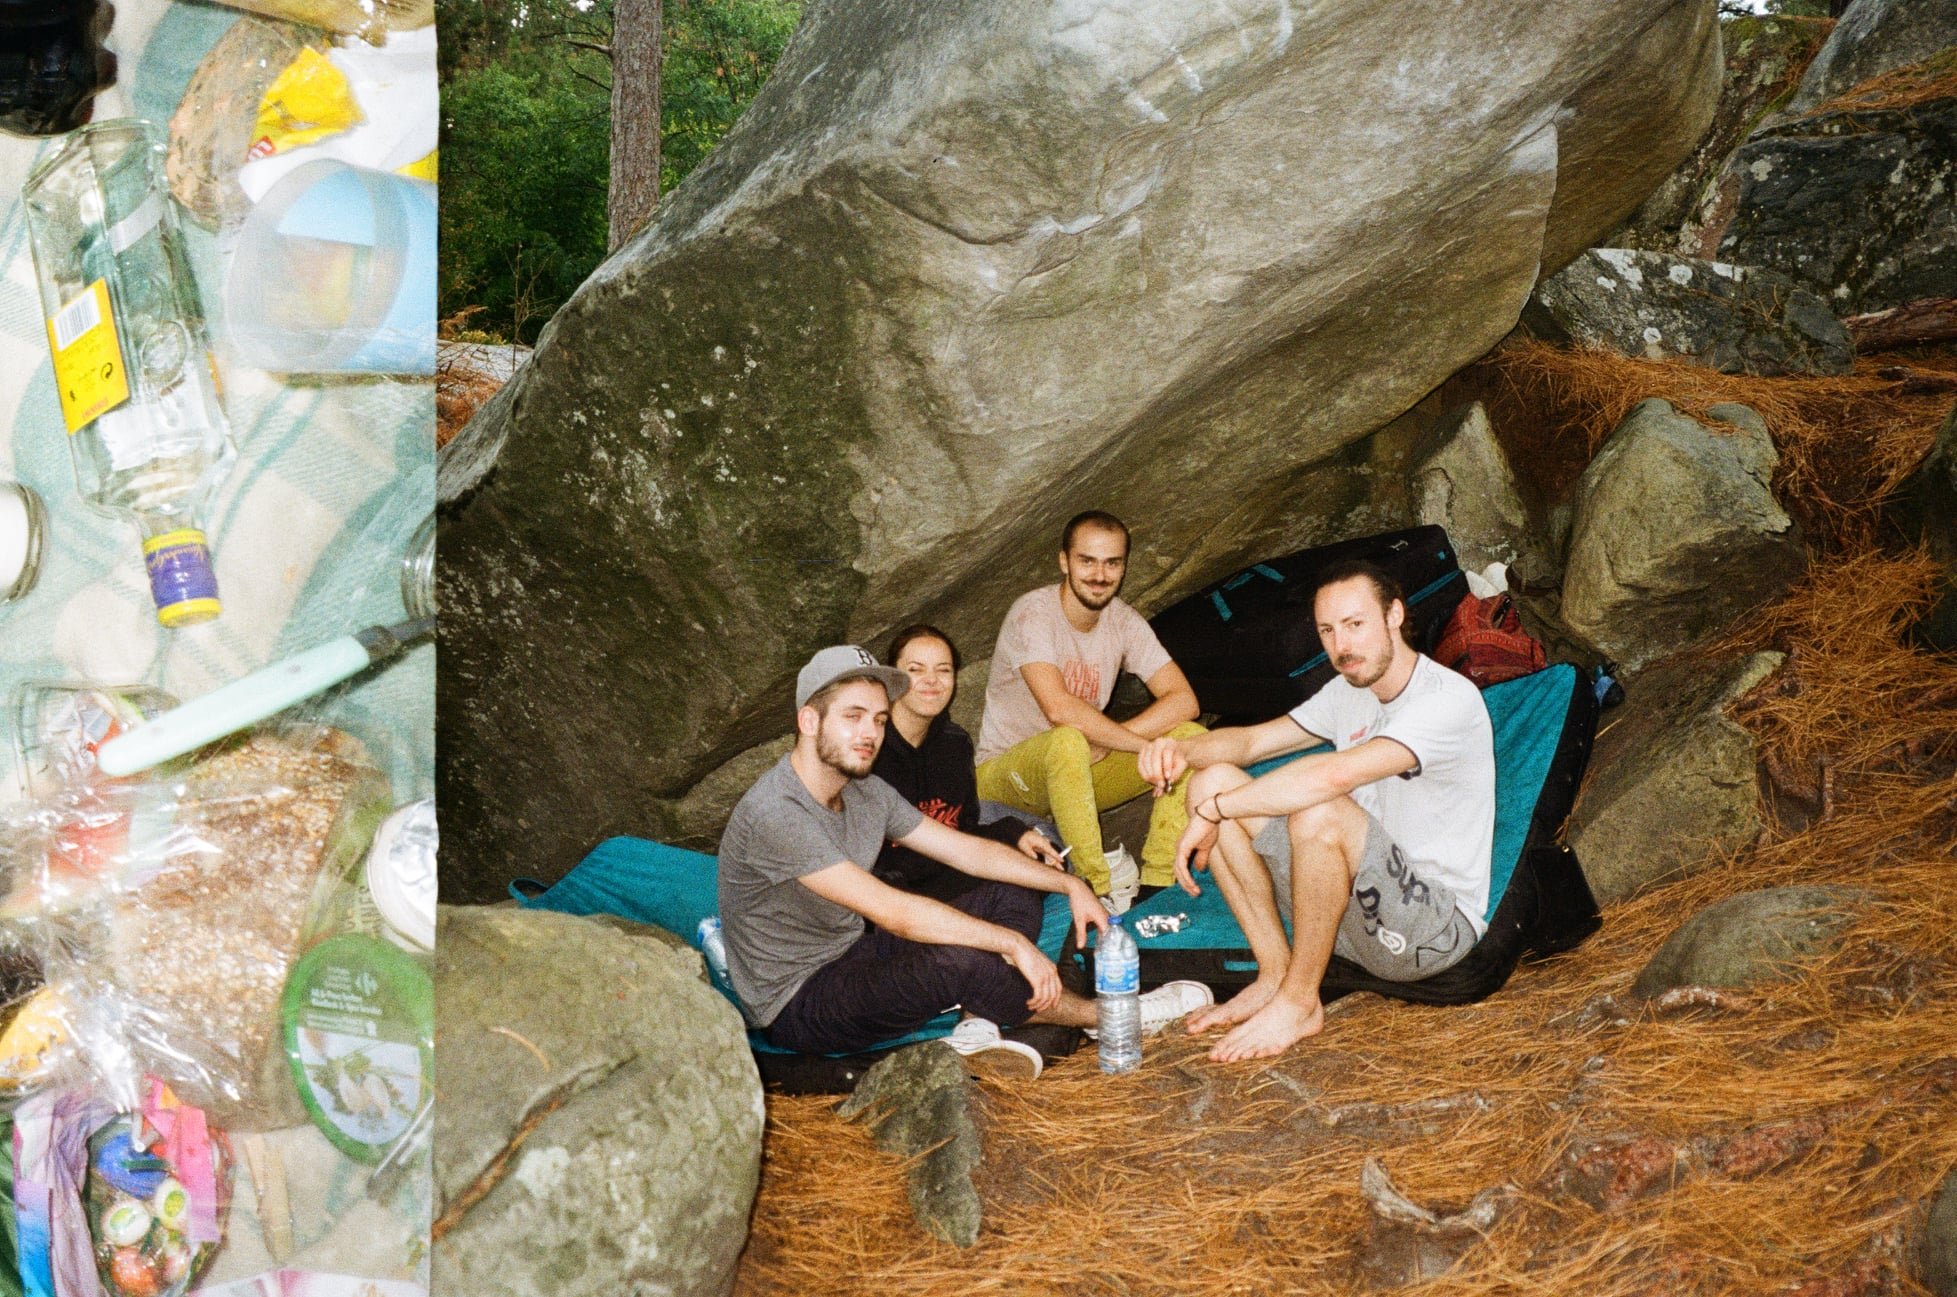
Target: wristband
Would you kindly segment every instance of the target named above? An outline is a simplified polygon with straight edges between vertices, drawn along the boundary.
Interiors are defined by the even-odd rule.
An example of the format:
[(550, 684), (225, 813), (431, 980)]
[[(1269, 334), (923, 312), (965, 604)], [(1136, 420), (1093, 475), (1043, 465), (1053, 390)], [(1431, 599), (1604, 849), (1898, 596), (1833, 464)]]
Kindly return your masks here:
[(1220, 817), (1215, 820), (1201, 814), (1200, 803), (1196, 809), (1197, 817), (1205, 821), (1220, 826), (1223, 821), (1223, 817), (1220, 806), (1220, 797), (1213, 795), (1208, 801), (1214, 805)]

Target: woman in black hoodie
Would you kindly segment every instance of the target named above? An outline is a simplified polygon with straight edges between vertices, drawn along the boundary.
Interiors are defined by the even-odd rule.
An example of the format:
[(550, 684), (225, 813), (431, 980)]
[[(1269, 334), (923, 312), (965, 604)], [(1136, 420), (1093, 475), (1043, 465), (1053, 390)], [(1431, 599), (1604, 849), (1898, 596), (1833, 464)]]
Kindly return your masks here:
[[(891, 721), (871, 771), (927, 815), (948, 826), (1012, 846), (1033, 859), (1064, 868), (1058, 849), (1037, 830), (1008, 817), (980, 826), (972, 740), (946, 713), (955, 687), (959, 662), (957, 650), (944, 631), (919, 623), (897, 632), (884, 660), (910, 675), (910, 688), (892, 704)], [(886, 842), (873, 867), (876, 876), (895, 887), (946, 901), (982, 881), (900, 846)]]

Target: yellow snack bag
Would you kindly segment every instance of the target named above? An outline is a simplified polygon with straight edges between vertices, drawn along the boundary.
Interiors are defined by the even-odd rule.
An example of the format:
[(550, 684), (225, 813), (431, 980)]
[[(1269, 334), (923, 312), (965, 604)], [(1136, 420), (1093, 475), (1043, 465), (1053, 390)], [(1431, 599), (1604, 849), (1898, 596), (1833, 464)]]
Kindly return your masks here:
[(249, 159), (271, 156), (347, 130), (365, 120), (346, 75), (322, 54), (308, 46), (271, 83), (261, 101), (248, 154)]

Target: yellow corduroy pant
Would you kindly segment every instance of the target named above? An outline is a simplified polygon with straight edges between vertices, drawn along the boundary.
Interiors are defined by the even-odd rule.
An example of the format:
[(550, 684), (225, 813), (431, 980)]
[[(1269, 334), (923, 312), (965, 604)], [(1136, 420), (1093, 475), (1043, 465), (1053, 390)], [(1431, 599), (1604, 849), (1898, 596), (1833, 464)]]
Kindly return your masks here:
[[(1071, 726), (1056, 726), (1028, 739), (977, 767), (978, 796), (1051, 819), (1072, 851), (1069, 861), (1099, 894), (1107, 893), (1109, 878), (1099, 826), (1099, 813), (1152, 790), (1139, 774), (1136, 753), (1113, 751), (1097, 762), (1089, 762), (1090, 746), (1083, 732)], [(1173, 882), (1173, 849), (1187, 824), (1186, 771), (1167, 794), (1155, 800), (1140, 863), (1140, 881), (1145, 886), (1167, 886)], [(1169, 737), (1186, 738), (1205, 732), (1204, 727), (1189, 721), (1170, 730)]]

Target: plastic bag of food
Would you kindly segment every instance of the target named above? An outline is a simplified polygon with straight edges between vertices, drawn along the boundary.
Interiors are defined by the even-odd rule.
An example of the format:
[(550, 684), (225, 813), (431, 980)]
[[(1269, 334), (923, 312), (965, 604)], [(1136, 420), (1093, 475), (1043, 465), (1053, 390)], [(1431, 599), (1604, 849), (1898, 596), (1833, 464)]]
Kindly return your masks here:
[(88, 1090), (64, 1090), (30, 1098), (15, 1112), (15, 1209), (20, 1228), (22, 1276), (29, 1293), (70, 1294), (103, 1292), (109, 1297), (181, 1297), (221, 1241), (229, 1196), (230, 1152), (223, 1133), (208, 1126), (203, 1113), (180, 1102), (166, 1085), (151, 1081), (139, 1110), (124, 1113)]
[[(356, 741), (339, 731), (309, 727), (281, 733), (257, 732), (197, 760), (180, 778), (96, 790), (99, 805), (128, 819), (123, 848), (108, 860), (99, 892), (31, 923), (48, 983), (58, 990), (66, 1032), (98, 1086), (118, 1105), (129, 1108), (147, 1074), (163, 1078), (221, 1125), (242, 1130), (274, 1129), (305, 1119), (292, 1087), (281, 1036), (281, 1002), (288, 976), (306, 945), (306, 921), (321, 874), (339, 875), (348, 857), (362, 855), (391, 802), (387, 785)], [(63, 807), (47, 811), (49, 838), (61, 838)]]

